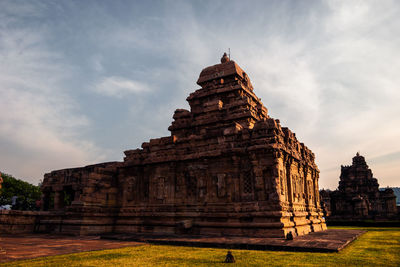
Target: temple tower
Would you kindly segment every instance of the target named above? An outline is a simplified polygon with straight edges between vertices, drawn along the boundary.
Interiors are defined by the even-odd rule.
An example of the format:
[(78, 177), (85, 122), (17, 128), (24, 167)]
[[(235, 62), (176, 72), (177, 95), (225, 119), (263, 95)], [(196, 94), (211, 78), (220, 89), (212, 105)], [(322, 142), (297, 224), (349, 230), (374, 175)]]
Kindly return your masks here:
[(397, 212), (396, 203), (396, 198), (392, 189), (387, 189), (383, 191), (379, 190), (378, 180), (374, 178), (371, 170), (367, 164), (364, 157), (357, 153), (352, 160), (352, 165), (346, 166), (341, 166), (341, 172), (338, 190), (330, 193), (330, 202), (331, 213), (330, 220), (353, 220), (376, 219), (381, 219), (395, 217)]
[[(315, 163), (315, 156), (305, 145), (297, 140), (296, 135), (287, 128), (280, 125), (280, 121), (269, 117), (267, 109), (256, 95), (248, 75), (232, 60), (225, 55), (221, 59), (221, 63), (206, 68), (201, 71), (197, 83), (200, 87), (187, 97), (191, 110), (177, 109), (173, 116), (173, 121), (169, 129), (172, 135), (151, 140), (142, 144), (141, 149), (127, 150), (123, 162), (106, 163), (79, 168), (52, 172), (45, 177), (43, 188), (48, 196), (55, 190), (70, 188), (69, 194), (75, 196), (68, 205), (57, 203), (57, 206), (89, 218), (95, 211), (113, 218), (112, 231), (120, 233), (142, 233), (269, 237), (284, 237), (290, 232), (295, 236), (326, 229), (320, 204), (318, 187), (319, 171)], [(97, 228), (102, 232), (110, 228)]]

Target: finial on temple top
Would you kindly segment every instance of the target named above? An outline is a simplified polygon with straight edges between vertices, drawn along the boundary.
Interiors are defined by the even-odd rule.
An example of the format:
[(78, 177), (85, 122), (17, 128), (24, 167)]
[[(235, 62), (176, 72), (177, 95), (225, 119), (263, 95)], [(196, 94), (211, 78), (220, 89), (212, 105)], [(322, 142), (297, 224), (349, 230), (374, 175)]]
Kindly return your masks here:
[(227, 54), (227, 53), (224, 53), (221, 59), (221, 63), (225, 63), (231, 60), (229, 58)]

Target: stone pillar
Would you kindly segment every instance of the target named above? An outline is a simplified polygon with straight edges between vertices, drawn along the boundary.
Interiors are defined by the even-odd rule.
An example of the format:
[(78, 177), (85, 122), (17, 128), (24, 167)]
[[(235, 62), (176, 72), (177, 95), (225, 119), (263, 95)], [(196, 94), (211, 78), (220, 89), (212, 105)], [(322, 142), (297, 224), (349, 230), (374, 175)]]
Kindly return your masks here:
[(303, 189), (305, 196), (305, 200), (306, 210), (309, 211), (310, 211), (309, 202), (309, 194), (310, 192), (308, 190), (308, 175), (309, 167), (308, 165), (304, 165), (303, 168), (304, 182)]
[(292, 159), (288, 158), (286, 162), (286, 168), (287, 186), (287, 190), (289, 205), (292, 206), (293, 206), (293, 190), (292, 177), (292, 173), (291, 169)]
[(78, 185), (74, 185), (72, 188), (74, 192), (73, 200), (72, 200), (71, 204), (74, 205), (81, 205), (82, 203), (81, 198), (80, 200), (82, 192), (82, 187)]
[(318, 179), (318, 172), (316, 171), (314, 171), (313, 183), (314, 185), (314, 202), (316, 210), (319, 212), (320, 208), (319, 198)]
[(272, 187), (276, 189), (269, 193), (273, 193), (275, 194), (275, 198), (281, 202), (282, 202), (286, 201), (285, 197), (286, 197), (284, 181), (284, 175), (283, 170), (280, 169), (285, 167), (284, 166), (284, 160), (282, 160), (283, 164), (283, 166), (280, 165), (280, 159), (284, 158), (283, 154), (279, 151), (275, 151), (274, 153), (274, 157), (271, 174), (272, 172), (272, 178), (271, 183), (272, 181)]
[(54, 197), (54, 209), (56, 210), (60, 210), (58, 209), (62, 208), (63, 203), (62, 202), (61, 195), (62, 197), (62, 191), (56, 191)]

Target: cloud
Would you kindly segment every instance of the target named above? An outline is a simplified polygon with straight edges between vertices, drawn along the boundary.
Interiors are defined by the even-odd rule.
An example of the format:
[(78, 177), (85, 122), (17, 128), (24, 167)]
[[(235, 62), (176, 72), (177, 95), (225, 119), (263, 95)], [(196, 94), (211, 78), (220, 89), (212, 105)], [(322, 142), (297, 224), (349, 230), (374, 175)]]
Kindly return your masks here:
[(5, 10), (8, 12), (0, 12), (6, 22), (0, 25), (0, 119), (0, 170), (34, 183), (43, 178), (43, 173), (58, 168), (62, 168), (97, 162), (105, 153), (92, 142), (84, 138), (82, 134), (91, 123), (85, 115), (79, 113), (79, 107), (64, 86), (66, 80), (71, 79), (73, 67), (65, 63), (62, 53), (50, 50), (46, 42), (49, 35), (48, 29), (44, 27), (32, 29), (27, 25), (21, 26), (21, 21), (13, 19), (7, 20), (10, 16), (14, 18), (16, 12), (20, 18), (34, 14), (39, 18), (42, 11), (41, 6), (32, 6), (25, 4), (21, 7), (12, 5)]
[[(293, 7), (284, 3), (275, 3), (268, 7), (256, 8), (252, 7), (245, 24), (222, 16), (214, 16), (217, 9), (202, 10), (201, 15), (190, 5), (184, 4), (180, 10), (183, 15), (179, 17), (173, 6), (165, 11), (166, 16), (161, 19), (168, 28), (160, 28), (169, 35), (162, 47), (174, 63), (167, 67), (173, 72), (178, 92), (188, 92), (192, 90), (178, 88), (192, 88), (201, 68), (217, 63), (224, 49), (231, 46), (233, 58), (249, 75), (255, 88), (255, 93), (262, 98), (271, 116), (280, 119), (282, 124), (295, 131), (299, 139), (315, 152), (321, 172), (321, 186), (333, 188), (337, 186), (341, 164), (347, 164), (357, 151), (361, 150), (368, 160), (385, 153), (393, 153), (399, 150), (400, 123), (398, 115), (400, 111), (398, 86), (400, 79), (396, 71), (400, 66), (399, 54), (400, 39), (396, 33), (400, 31), (399, 5), (390, 1), (376, 2), (372, 1), (350, 2), (325, 1), (318, 5), (306, 5)], [(242, 4), (235, 2), (224, 7), (224, 13), (229, 13), (231, 19), (240, 16), (248, 11)], [(382, 177), (382, 184), (399, 185), (394, 175)], [(370, 166), (378, 176), (384, 167)], [(162, 124), (150, 124), (155, 130)], [(167, 107), (161, 100), (157, 105)], [(136, 36), (127, 33), (123, 36)], [(182, 97), (176, 93), (177, 99)]]
[(102, 94), (108, 96), (116, 97), (120, 98), (129, 94), (133, 94), (150, 91), (150, 89), (148, 85), (144, 83), (138, 81), (130, 80), (122, 77), (113, 76), (109, 77), (104, 77), (97, 85), (95, 85), (94, 89), (97, 93)]
[[(319, 119), (315, 126), (317, 131), (309, 137), (321, 169), (321, 184), (332, 188), (337, 187), (341, 164), (350, 164), (352, 158), (358, 150), (364, 155), (372, 170), (382, 185), (398, 186), (398, 181), (394, 172), (389, 175), (384, 164), (376, 164), (374, 159), (386, 154), (392, 154), (398, 152), (400, 148), (398, 137), (400, 133), (399, 107), (400, 93), (398, 89), (400, 78), (394, 71), (400, 68), (400, 59), (394, 55), (399, 53), (400, 38), (395, 33), (400, 30), (400, 20), (397, 15), (400, 6), (390, 1), (333, 2), (328, 1), (330, 14), (323, 19), (321, 36), (325, 43), (313, 51), (313, 58), (308, 59), (318, 80), (320, 90), (319, 97), (321, 105), (318, 111)], [(400, 166), (399, 159), (393, 158), (391, 164)], [(400, 172), (400, 167), (392, 168)], [(331, 170), (337, 168), (336, 172)]]
[[(373, 158), (383, 154), (399, 151), (400, 121), (399, 91), (400, 77), (396, 72), (400, 67), (399, 53), (400, 39), (397, 33), (400, 29), (400, 20), (398, 14), (400, 5), (392, 1), (376, 2), (372, 1), (352, 2), (325, 1), (318, 5), (293, 7), (282, 2), (258, 9), (253, 6), (246, 24), (213, 15), (215, 11), (211, 8), (209, 12), (202, 12), (200, 17), (193, 13), (191, 9), (185, 9), (184, 23), (175, 24), (173, 19), (167, 23), (174, 29), (171, 39), (177, 41), (172, 47), (179, 47), (179, 52), (172, 49), (173, 55), (179, 58), (179, 63), (195, 66), (191, 61), (205, 62), (205, 66), (217, 63), (219, 58), (216, 49), (231, 47), (233, 58), (250, 76), (257, 94), (269, 110), (270, 115), (281, 120), (281, 124), (295, 131), (299, 139), (315, 152), (318, 164), (321, 170), (321, 186), (333, 188), (337, 186), (340, 169), (340, 165), (348, 163), (359, 149), (367, 158)], [(224, 10), (233, 19), (243, 13), (246, 8), (237, 2), (226, 6)], [(394, 175), (381, 177), (383, 184), (399, 185)], [(370, 166), (378, 176), (384, 167)], [(176, 73), (183, 73), (188, 77), (193, 77), (184, 70)], [(175, 37), (174, 31), (179, 32)]]

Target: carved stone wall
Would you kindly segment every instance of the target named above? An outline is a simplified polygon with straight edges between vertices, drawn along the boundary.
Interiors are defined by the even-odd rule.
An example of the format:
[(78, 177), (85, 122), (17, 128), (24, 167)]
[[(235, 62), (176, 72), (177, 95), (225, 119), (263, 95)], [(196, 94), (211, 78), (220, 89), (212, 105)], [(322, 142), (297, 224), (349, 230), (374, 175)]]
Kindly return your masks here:
[(95, 213), (108, 214), (112, 221), (112, 232), (129, 233), (154, 233), (283, 237), (290, 231), (296, 236), (326, 229), (320, 204), (318, 187), (319, 171), (315, 163), (314, 154), (302, 143), (297, 140), (296, 135), (287, 128), (281, 126), (279, 121), (268, 116), (268, 112), (254, 92), (249, 77), (235, 62), (224, 56), (219, 64), (203, 69), (197, 82), (201, 87), (187, 97), (191, 110), (176, 109), (170, 128), (171, 136), (154, 139), (142, 144), (141, 149), (125, 151), (124, 162), (106, 163), (79, 168), (56, 171), (46, 174), (42, 185), (44, 209), (65, 210), (89, 219)]

